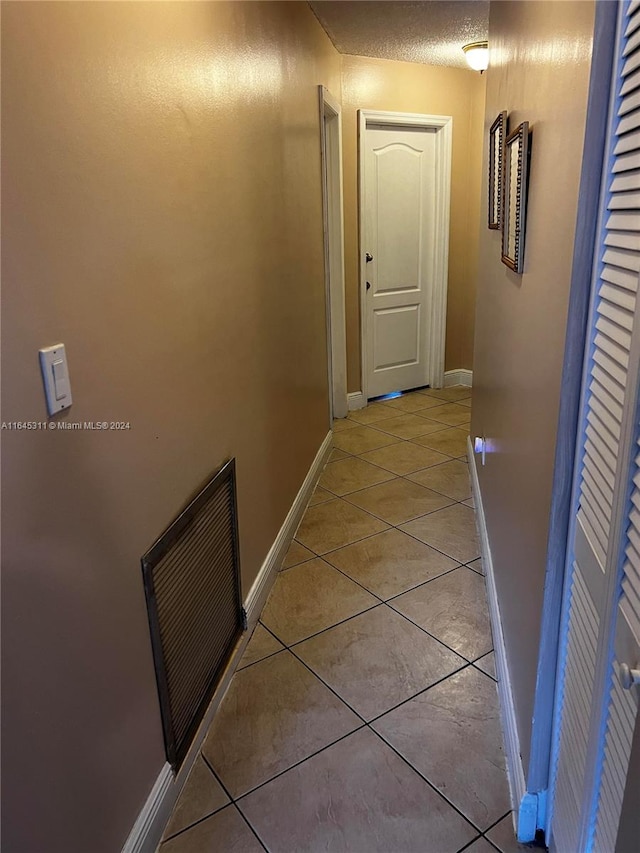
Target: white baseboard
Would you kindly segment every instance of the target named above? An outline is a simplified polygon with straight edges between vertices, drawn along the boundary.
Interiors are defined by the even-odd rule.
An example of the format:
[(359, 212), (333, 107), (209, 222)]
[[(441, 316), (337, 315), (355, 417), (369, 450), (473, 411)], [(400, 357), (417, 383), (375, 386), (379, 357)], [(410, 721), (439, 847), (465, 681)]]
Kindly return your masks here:
[(446, 371), (444, 375), (444, 387), (448, 387), (460, 385), (470, 387), (472, 386), (473, 374), (473, 370), (463, 369), (454, 370)]
[(167, 762), (163, 767), (122, 849), (122, 853), (150, 853), (155, 850), (159, 842), (162, 830), (171, 812), (167, 806), (168, 794), (174, 783), (174, 777), (171, 765)]
[(121, 853), (155, 853), (171, 813), (198, 753), (215, 714), (229, 686), (233, 675), (248, 643), (254, 626), (258, 619), (279, 569), (329, 455), (332, 445), (332, 433), (329, 432), (322, 443), (286, 518), (273, 543), (255, 580), (244, 601), (249, 630), (244, 632), (228, 664), (186, 756), (176, 777), (168, 763), (164, 765), (142, 810), (139, 815), (123, 848)]
[(364, 408), (367, 404), (367, 400), (364, 394), (360, 391), (358, 392), (352, 392), (347, 395), (348, 407), (349, 411), (353, 411), (358, 410)]
[[(468, 459), (475, 505), (476, 519), (480, 541), (481, 553), (486, 580), (487, 595), (493, 636), (499, 696), (504, 737), (508, 776), (512, 806), (515, 815), (519, 815), (518, 835), (519, 841), (532, 841), (535, 836), (535, 818), (533, 824), (533, 833), (529, 829), (529, 801), (530, 797), (527, 793), (525, 777), (521, 756), (514, 701), (496, 587), (491, 551), (476, 464), (477, 457), (474, 453), (471, 438), (468, 437)], [(523, 831), (531, 837), (522, 838)]]

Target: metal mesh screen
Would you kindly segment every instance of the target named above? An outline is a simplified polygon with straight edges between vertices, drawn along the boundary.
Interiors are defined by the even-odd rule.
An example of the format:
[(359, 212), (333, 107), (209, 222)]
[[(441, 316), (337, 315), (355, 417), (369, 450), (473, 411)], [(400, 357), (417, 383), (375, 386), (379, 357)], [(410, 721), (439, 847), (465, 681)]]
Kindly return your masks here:
[(235, 480), (235, 460), (230, 460), (142, 558), (142, 564), (167, 756), (174, 768), (182, 761), (243, 627), (243, 614), (241, 602)]

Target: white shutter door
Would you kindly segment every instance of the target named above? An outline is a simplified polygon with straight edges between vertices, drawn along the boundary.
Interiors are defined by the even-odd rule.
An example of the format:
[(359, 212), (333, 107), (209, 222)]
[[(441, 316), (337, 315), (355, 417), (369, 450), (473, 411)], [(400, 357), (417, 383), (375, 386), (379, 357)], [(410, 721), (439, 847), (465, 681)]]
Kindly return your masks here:
[(608, 674), (609, 698), (607, 710), (601, 775), (596, 786), (597, 805), (592, 849), (600, 853), (613, 853), (615, 848), (638, 709), (638, 688), (624, 689), (621, 677), (621, 666), (625, 664), (636, 667), (640, 661), (640, 446), (639, 442), (633, 470), (629, 518), (625, 539), (624, 564), (615, 632), (613, 655)]
[[(599, 621), (595, 607), (582, 576), (578, 564), (574, 562), (571, 584), (569, 612), (569, 629), (565, 661), (565, 675), (563, 686), (559, 752), (556, 770), (553, 834), (556, 850), (561, 853), (578, 852), (581, 833), (581, 808), (588, 747), (589, 712), (594, 679)], [(569, 673), (584, 673), (584, 680), (571, 678)]]
[[(578, 507), (569, 552), (558, 685), (552, 789), (552, 849), (562, 853), (614, 853), (638, 698), (622, 688), (618, 675), (621, 663), (637, 663), (629, 658), (632, 633), (616, 624), (616, 606), (622, 592), (621, 613), (633, 613), (637, 629), (640, 610), (640, 524), (634, 529), (634, 511), (640, 521), (640, 491), (633, 492), (635, 504), (628, 501), (631, 472), (640, 479), (634, 458), (638, 432), (637, 403), (639, 323), (637, 297), (640, 262), (640, 0), (636, 0), (622, 15), (618, 49), (622, 70), (615, 87), (617, 97), (610, 137), (611, 158), (602, 193), (600, 246), (596, 261), (584, 378), (582, 424), (578, 444), (581, 451), (575, 486)], [(626, 548), (625, 579), (621, 586), (621, 560)]]

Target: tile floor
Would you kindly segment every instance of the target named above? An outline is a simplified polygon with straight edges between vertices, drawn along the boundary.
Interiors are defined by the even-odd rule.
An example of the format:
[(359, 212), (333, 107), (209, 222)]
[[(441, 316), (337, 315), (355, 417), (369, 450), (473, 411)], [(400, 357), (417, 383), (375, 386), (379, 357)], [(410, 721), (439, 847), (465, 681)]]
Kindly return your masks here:
[(453, 853), (521, 850), (513, 837), (496, 688), (494, 657), (466, 458), (470, 405), (469, 388), (451, 388), (440, 391), (421, 390), (372, 404), (334, 424), (334, 448), (228, 692), (216, 716), (165, 833), (160, 853), (344, 851), (348, 853)]

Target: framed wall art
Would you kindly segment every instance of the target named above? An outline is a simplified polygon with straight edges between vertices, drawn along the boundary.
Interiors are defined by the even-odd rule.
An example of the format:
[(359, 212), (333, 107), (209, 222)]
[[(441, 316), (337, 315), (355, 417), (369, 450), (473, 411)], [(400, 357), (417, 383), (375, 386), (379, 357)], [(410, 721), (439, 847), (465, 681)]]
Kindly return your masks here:
[(489, 155), (488, 228), (499, 230), (502, 222), (501, 208), (502, 204), (503, 160), (504, 147), (507, 130), (507, 111), (502, 111), (492, 124), (489, 133)]
[(503, 171), (502, 238), (502, 261), (515, 272), (521, 274), (523, 270), (529, 157), (529, 122), (523, 122), (506, 138)]

